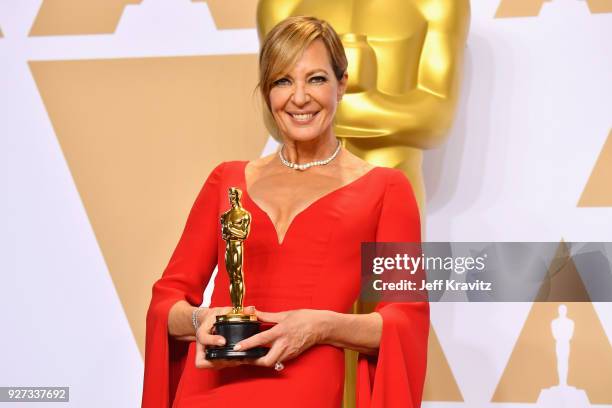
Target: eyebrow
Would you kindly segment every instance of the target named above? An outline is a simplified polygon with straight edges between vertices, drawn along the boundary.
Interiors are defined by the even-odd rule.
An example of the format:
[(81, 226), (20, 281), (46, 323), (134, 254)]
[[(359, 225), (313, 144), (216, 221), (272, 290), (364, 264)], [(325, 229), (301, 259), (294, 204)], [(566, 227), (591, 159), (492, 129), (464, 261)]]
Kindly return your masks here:
[[(326, 69), (322, 68), (319, 68), (308, 71), (305, 76), (309, 76), (315, 73), (322, 72), (326, 74), (326, 75), (330, 75), (329, 74)], [(293, 77), (288, 73), (283, 76), (283, 77), (285, 76), (291, 78)]]

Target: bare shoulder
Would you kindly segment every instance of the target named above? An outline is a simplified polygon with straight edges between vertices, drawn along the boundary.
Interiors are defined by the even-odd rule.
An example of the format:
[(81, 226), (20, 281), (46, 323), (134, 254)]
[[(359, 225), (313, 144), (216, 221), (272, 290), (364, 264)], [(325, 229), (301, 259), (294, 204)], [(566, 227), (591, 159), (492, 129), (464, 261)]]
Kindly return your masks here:
[(365, 174), (371, 170), (376, 166), (360, 158), (352, 153), (346, 149), (343, 149), (341, 159), (341, 167), (346, 174), (350, 178), (357, 178)]
[(245, 169), (245, 173), (248, 180), (255, 181), (260, 179), (262, 175), (269, 173), (271, 168), (274, 168), (273, 163), (276, 158), (277, 154), (273, 153), (256, 159), (255, 159), (248, 162)]
[(248, 163), (248, 167), (253, 170), (260, 170), (270, 164), (275, 158), (277, 154), (273, 153), (268, 155), (252, 160)]

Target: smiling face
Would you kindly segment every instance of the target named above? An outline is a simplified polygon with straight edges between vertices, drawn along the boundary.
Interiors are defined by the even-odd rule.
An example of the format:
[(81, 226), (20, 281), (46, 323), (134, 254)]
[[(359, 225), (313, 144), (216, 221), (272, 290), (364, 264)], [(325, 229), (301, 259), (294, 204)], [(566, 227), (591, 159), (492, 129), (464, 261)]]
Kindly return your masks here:
[(346, 72), (340, 82), (336, 78), (330, 62), (328, 51), (323, 42), (318, 38), (308, 46), (291, 70), (273, 81), (269, 96), (270, 108), (278, 128), (284, 138), (296, 141), (308, 141), (320, 137), (332, 137), (333, 119), (337, 105), (345, 91), (347, 79)]

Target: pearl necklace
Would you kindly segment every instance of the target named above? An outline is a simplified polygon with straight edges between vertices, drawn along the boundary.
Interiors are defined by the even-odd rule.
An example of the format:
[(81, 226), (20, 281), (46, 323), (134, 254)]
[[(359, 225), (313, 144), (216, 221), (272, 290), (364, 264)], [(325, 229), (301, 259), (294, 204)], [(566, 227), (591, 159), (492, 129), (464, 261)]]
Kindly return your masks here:
[(332, 155), (327, 158), (322, 160), (318, 160), (306, 163), (300, 164), (288, 161), (283, 155), (282, 151), (284, 147), (284, 144), (281, 148), (278, 153), (282, 164), (288, 167), (293, 169), (302, 171), (314, 166), (319, 166), (326, 165), (332, 161), (338, 154), (342, 145), (338, 139), (338, 144), (335, 150)]

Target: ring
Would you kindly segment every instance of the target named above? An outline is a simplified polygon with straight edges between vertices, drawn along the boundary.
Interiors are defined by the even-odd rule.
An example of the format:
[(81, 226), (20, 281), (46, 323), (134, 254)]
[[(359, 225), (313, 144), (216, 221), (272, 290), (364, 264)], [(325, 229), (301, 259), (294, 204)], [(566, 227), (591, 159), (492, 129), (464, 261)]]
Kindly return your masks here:
[(280, 371), (284, 369), (284, 364), (279, 361), (280, 362), (276, 362), (274, 368), (276, 371)]

